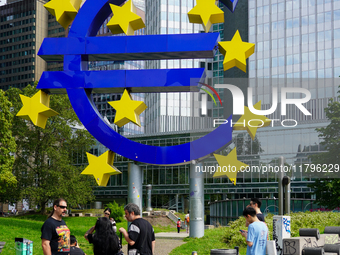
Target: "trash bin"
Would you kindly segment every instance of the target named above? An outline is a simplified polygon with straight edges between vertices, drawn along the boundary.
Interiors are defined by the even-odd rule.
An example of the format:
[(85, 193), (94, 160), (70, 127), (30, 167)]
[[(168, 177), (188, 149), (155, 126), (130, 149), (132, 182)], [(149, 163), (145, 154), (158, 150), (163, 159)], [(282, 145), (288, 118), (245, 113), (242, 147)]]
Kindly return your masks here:
[(21, 238), (15, 238), (15, 246), (16, 254), (14, 255), (33, 255), (33, 241), (27, 239)]
[(238, 255), (237, 249), (211, 249), (210, 255), (218, 255), (223, 254), (234, 255)]

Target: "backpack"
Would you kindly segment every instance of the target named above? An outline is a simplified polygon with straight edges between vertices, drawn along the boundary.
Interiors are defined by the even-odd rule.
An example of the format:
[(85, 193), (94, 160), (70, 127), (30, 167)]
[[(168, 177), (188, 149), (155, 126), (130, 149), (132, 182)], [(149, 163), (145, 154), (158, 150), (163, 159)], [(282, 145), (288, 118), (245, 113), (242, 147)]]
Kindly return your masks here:
[(189, 223), (190, 222), (189, 215), (186, 219), (187, 223)]

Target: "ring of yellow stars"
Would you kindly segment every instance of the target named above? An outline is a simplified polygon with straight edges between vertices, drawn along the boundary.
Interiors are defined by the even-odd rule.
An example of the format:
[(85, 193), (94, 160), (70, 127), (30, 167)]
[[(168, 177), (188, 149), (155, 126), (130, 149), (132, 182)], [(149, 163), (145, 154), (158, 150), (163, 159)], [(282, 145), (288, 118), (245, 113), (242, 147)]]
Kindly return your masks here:
[(220, 155), (218, 154), (214, 154), (214, 156), (218, 163), (220, 167), (220, 170), (216, 171), (213, 177), (214, 178), (227, 176), (234, 185), (236, 185), (237, 173), (240, 171), (245, 169), (248, 165), (243, 163), (243, 162), (237, 160), (237, 156), (236, 149), (235, 147), (227, 156)]
[[(234, 130), (247, 130), (248, 134), (251, 136), (252, 140), (254, 140), (258, 128), (263, 127), (269, 126), (271, 124), (271, 120), (266, 117), (262, 115), (258, 115), (254, 114), (250, 111), (248, 107), (245, 106), (244, 113), (241, 117), (233, 127)], [(254, 109), (261, 110), (261, 100), (254, 105)]]
[(66, 29), (67, 29), (71, 22), (73, 21), (77, 14), (81, 4), (82, 0), (52, 0), (44, 5), (44, 6), (51, 14), (51, 15), (55, 16), (57, 21), (60, 25)]
[(204, 29), (206, 33), (210, 30), (212, 24), (221, 23), (225, 22), (224, 21), (224, 13), (216, 4), (216, 0), (197, 0), (197, 3), (195, 7), (188, 12), (188, 16), (189, 20), (190, 23), (194, 23), (203, 24)]
[(124, 33), (127, 35), (134, 35), (134, 31), (141, 29), (145, 27), (145, 25), (141, 17), (136, 14), (137, 10), (132, 1), (133, 0), (128, 0), (122, 7), (111, 4), (110, 5), (110, 6), (112, 10), (113, 16), (107, 24), (107, 27), (111, 30), (112, 34), (117, 34)]
[(239, 31), (237, 30), (233, 37), (231, 41), (219, 42), (219, 50), (225, 57), (223, 63), (224, 71), (230, 69), (235, 66), (244, 72), (246, 72), (246, 59), (248, 58), (254, 53), (255, 49), (255, 44), (242, 41)]
[(97, 157), (89, 153), (86, 153), (88, 159), (89, 165), (83, 170), (81, 174), (86, 175), (92, 175), (94, 176), (96, 181), (99, 186), (107, 186), (107, 184), (111, 175), (116, 175), (121, 173), (117, 168), (113, 166), (114, 158), (115, 153), (111, 151), (108, 151)]
[(121, 127), (130, 122), (132, 122), (140, 127), (141, 126), (140, 122), (140, 118), (139, 116), (147, 107), (143, 101), (137, 101), (133, 100), (127, 90), (124, 90), (123, 97), (122, 95), (121, 100), (108, 102), (116, 111), (116, 114), (114, 123), (120, 127)]
[(20, 117), (27, 120), (31, 120), (35, 126), (36, 126), (40, 127), (44, 129), (46, 125), (47, 121), (48, 118), (59, 114), (50, 108), (49, 109), (50, 100), (50, 96), (44, 92), (40, 90), (31, 98), (23, 95), (20, 95), (21, 100), (23, 104), (23, 106), (17, 114), (16, 116)]

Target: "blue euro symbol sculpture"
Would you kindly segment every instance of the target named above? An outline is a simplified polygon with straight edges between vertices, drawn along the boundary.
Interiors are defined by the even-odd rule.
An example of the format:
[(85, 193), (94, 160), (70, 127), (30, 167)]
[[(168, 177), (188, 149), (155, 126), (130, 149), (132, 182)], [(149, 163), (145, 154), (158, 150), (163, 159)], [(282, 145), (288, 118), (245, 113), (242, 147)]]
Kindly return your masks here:
[[(204, 68), (178, 69), (165, 69), (88, 71), (88, 61), (181, 59), (206, 58), (213, 58), (219, 39), (219, 33), (196, 34), (156, 35), (122, 36), (96, 37), (101, 26), (111, 13), (110, 4), (121, 5), (125, 0), (87, 0), (79, 11), (66, 38), (45, 38), (39, 51), (38, 55), (47, 61), (64, 61), (64, 71), (43, 72), (37, 88), (47, 90), (53, 93), (67, 93), (76, 114), (87, 130), (101, 143), (116, 153), (135, 161), (159, 165), (170, 165), (187, 164), (194, 160), (200, 160), (225, 147), (232, 141), (232, 128), (228, 125), (222, 125), (203, 137), (188, 143), (165, 147), (145, 145), (128, 139), (114, 131), (112, 127), (106, 123), (93, 102), (91, 93), (122, 93), (126, 88), (131, 92), (175, 92), (198, 91), (201, 82), (204, 77)], [(223, 2), (233, 3), (233, 10), (238, 1), (223, 0)]]

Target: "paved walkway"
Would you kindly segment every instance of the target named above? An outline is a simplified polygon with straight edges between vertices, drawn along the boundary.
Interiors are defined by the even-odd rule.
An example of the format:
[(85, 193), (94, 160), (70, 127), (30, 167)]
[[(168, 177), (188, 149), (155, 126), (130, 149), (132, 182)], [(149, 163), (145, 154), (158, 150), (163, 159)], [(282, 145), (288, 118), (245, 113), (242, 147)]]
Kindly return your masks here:
[[(156, 236), (156, 243), (155, 254), (158, 255), (167, 255), (175, 248), (183, 244), (184, 244), (183, 239), (189, 235), (183, 231), (181, 233), (173, 232), (168, 232), (156, 233), (155, 238)], [(123, 245), (123, 250), (124, 254), (128, 254), (127, 251), (127, 245)]]

